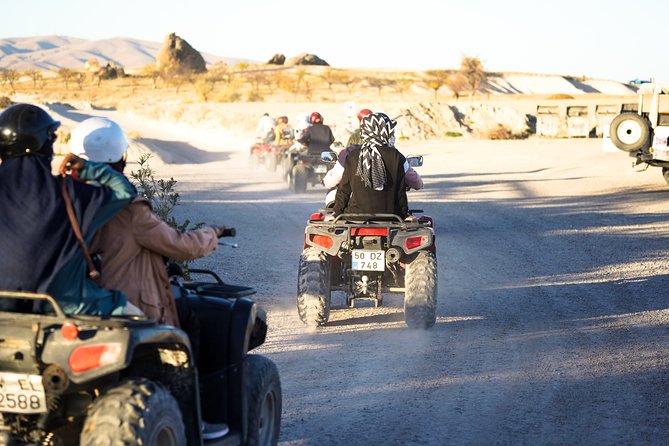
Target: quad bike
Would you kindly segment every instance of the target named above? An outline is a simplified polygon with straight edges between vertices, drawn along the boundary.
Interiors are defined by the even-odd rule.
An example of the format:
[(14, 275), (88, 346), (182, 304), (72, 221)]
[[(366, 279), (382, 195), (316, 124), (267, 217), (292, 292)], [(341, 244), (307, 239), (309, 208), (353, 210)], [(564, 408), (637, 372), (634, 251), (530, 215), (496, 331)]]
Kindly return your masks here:
[(270, 163), (269, 156), (271, 152), (271, 146), (269, 143), (265, 143), (261, 141), (256, 141), (250, 148), (249, 161), (249, 165), (254, 168), (262, 165)]
[[(298, 147), (294, 145), (287, 153), (287, 158), (285, 170), (289, 188), (292, 192), (304, 192), (309, 184), (313, 185), (322, 184), (323, 179), (337, 157), (337, 153), (331, 150), (317, 153), (309, 153), (304, 146)], [(342, 147), (341, 143), (337, 142), (332, 145), (336, 150)]]
[[(347, 306), (352, 308), (359, 299), (371, 299), (377, 307), (383, 305), (383, 293), (404, 293), (404, 319), (409, 328), (431, 328), (436, 321), (437, 269), (435, 237), (432, 218), (424, 215), (414, 221), (406, 221), (394, 214), (342, 214), (330, 221), (323, 220), (331, 210), (323, 208), (320, 212), (312, 214), (305, 229), (304, 248), (299, 261), (297, 303), (299, 317), (308, 326), (323, 326), (329, 319), (332, 291), (344, 291)], [(414, 209), (412, 213), (423, 212)]]
[[(0, 291), (0, 301), (6, 309), (8, 304), (21, 302), (27, 311), (0, 311), (0, 445), (127, 445), (168, 446), (277, 445), (281, 412), (281, 388), (277, 368), (269, 358), (247, 352), (264, 343), (267, 327), (264, 312), (246, 297), (256, 292), (251, 288), (225, 284), (214, 272), (190, 269), (190, 273), (208, 274), (216, 280), (204, 282), (184, 282), (179, 268), (169, 268), (177, 299), (187, 299), (201, 323), (200, 361), (196, 367), (188, 335), (178, 328), (160, 325), (141, 316), (116, 316), (106, 317), (66, 314), (50, 295), (10, 291)], [(203, 421), (228, 424), (230, 431), (224, 437), (202, 443), (201, 426)], [(48, 311), (35, 312), (33, 303), (41, 303)]]
[(644, 95), (645, 89), (640, 89), (636, 111), (624, 110), (612, 120), (609, 128), (611, 141), (618, 149), (628, 153), (634, 159), (633, 166), (644, 164), (646, 169), (650, 166), (661, 167), (664, 179), (669, 184), (669, 93), (658, 86), (655, 86), (651, 95)]

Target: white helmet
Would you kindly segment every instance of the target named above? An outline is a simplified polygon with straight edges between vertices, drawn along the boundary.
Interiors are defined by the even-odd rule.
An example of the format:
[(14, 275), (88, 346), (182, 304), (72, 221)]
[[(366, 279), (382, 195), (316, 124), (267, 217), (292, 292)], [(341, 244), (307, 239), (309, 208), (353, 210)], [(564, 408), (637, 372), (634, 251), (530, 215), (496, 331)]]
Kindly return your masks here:
[(113, 163), (121, 160), (124, 156), (128, 148), (128, 143), (125, 134), (119, 125), (114, 121), (107, 118), (94, 117), (85, 120), (78, 125), (71, 133), (70, 146), (71, 152), (85, 159), (96, 162)]

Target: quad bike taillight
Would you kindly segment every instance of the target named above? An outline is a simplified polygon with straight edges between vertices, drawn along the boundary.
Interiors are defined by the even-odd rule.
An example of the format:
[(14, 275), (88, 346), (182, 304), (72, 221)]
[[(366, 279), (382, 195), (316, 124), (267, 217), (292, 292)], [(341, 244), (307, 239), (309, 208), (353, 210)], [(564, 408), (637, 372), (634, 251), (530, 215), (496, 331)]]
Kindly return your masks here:
[(428, 237), (426, 236), (416, 236), (414, 237), (410, 237), (405, 240), (405, 247), (408, 251), (409, 250), (415, 249), (423, 245), (428, 243)]
[(80, 373), (100, 367), (116, 363), (119, 359), (122, 351), (122, 346), (118, 343), (111, 343), (107, 344), (87, 345), (78, 346), (70, 355), (69, 360), (70, 369), (74, 373)]
[(71, 340), (77, 339), (77, 338), (79, 334), (78, 328), (74, 323), (70, 322), (65, 322), (61, 327), (61, 333), (64, 339)]
[(311, 242), (326, 249), (330, 249), (333, 246), (334, 242), (332, 238), (328, 236), (317, 234), (310, 234), (309, 237)]

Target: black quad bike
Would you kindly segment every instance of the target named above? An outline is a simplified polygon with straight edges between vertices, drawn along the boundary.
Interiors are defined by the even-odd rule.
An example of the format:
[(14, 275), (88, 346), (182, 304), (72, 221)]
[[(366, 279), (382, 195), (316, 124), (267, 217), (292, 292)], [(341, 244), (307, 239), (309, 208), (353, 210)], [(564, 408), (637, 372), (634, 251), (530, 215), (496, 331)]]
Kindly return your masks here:
[(395, 214), (341, 214), (332, 221), (324, 221), (324, 217), (329, 210), (324, 209), (317, 213), (312, 214), (305, 229), (304, 248), (299, 261), (297, 303), (299, 317), (308, 326), (319, 326), (325, 324), (329, 318), (332, 291), (344, 291), (347, 306), (354, 307), (357, 299), (372, 299), (376, 307), (382, 305), (384, 292), (404, 293), (404, 316), (407, 327), (425, 329), (433, 326), (436, 320), (437, 268), (435, 236), (431, 217), (424, 216), (410, 223)]
[[(199, 363), (196, 367), (189, 339), (184, 331), (135, 316), (114, 316), (106, 318), (81, 315), (66, 315), (56, 301), (49, 295), (6, 291), (0, 292), (0, 304), (12, 311), (0, 311), (0, 445), (89, 446), (120, 445), (170, 446), (277, 445), (279, 435), (282, 399), (279, 375), (275, 364), (268, 358), (247, 353), (264, 343), (267, 327), (264, 312), (246, 297), (256, 292), (251, 288), (225, 284), (214, 272), (190, 269), (190, 273), (209, 274), (215, 281), (185, 282), (178, 275), (178, 267), (172, 281), (178, 299), (187, 299), (201, 323)], [(201, 433), (202, 420), (227, 424), (230, 430), (224, 437), (204, 442)], [(47, 307), (47, 311), (33, 312), (37, 306)]]
[[(333, 165), (332, 158), (336, 161), (337, 155), (334, 151), (329, 151), (314, 153), (310, 153), (303, 147), (299, 150), (293, 146), (286, 154), (286, 168), (285, 166), (286, 178), (290, 190), (298, 193), (305, 192), (309, 184), (314, 185), (322, 184), (323, 179), (328, 171)], [(336, 143), (332, 146), (336, 148), (341, 148), (341, 143)]]

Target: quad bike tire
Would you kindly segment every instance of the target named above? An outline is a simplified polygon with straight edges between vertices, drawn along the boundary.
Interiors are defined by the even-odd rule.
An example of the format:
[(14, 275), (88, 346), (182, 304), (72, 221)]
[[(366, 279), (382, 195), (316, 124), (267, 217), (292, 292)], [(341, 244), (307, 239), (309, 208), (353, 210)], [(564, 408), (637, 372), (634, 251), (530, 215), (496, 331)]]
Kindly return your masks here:
[(267, 169), (272, 172), (276, 171), (277, 165), (277, 155), (273, 153), (271, 154), (266, 155), (266, 159)]
[(108, 390), (91, 405), (80, 436), (80, 446), (128, 446), (140, 444), (144, 446), (181, 446), (186, 444), (185, 430), (179, 406), (173, 396), (162, 385), (147, 379), (139, 378), (124, 381)]
[(249, 165), (251, 168), (255, 168), (258, 166), (259, 162), (259, 156), (257, 152), (252, 152), (250, 155), (249, 161)]
[(292, 190), (297, 193), (301, 193), (305, 192), (307, 188), (308, 174), (307, 168), (300, 164), (298, 164), (293, 168), (292, 175), (292, 182), (293, 186)]
[(310, 327), (316, 327), (325, 324), (329, 318), (331, 294), (330, 291), (330, 267), (329, 262), (325, 253), (315, 248), (308, 248), (303, 251), (299, 262), (297, 304), (298, 314), (303, 323)]
[(650, 137), (651, 131), (650, 124), (646, 118), (635, 113), (621, 113), (612, 120), (610, 126), (610, 138), (614, 145), (619, 149), (626, 152), (634, 152), (640, 150), (647, 150), (650, 146)]
[(247, 360), (247, 366), (246, 393), (248, 397), (248, 435), (244, 446), (275, 446), (278, 442), (280, 427), (282, 404), (281, 384), (277, 367), (270, 359), (260, 355), (248, 355)]
[(429, 252), (420, 252), (411, 262), (406, 264), (405, 283), (404, 312), (406, 326), (410, 328), (415, 329), (426, 329), (432, 327), (436, 321), (437, 274), (437, 262), (435, 256)]

